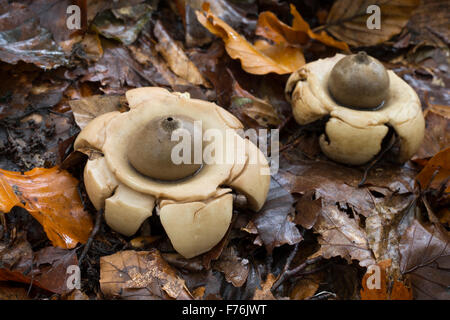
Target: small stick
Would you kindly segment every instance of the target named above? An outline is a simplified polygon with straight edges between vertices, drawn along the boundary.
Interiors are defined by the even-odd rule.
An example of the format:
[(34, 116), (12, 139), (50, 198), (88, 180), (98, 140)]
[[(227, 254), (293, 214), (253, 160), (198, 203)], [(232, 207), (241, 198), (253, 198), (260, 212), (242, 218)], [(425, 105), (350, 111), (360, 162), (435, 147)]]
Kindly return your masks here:
[(277, 281), (273, 285), (271, 290), (274, 291), (288, 278), (295, 275), (306, 268), (308, 266), (317, 262), (321, 260), (322, 258), (321, 256), (307, 260), (303, 263), (293, 269), (289, 270), (289, 268), (298, 250), (298, 244), (296, 244), (286, 261), (286, 263)]
[(95, 223), (88, 240), (84, 247), (79, 259), (78, 266), (80, 266), (91, 246), (94, 238), (98, 232), (99, 231), (102, 218), (103, 214), (103, 209), (102, 209), (98, 211), (97, 210)]

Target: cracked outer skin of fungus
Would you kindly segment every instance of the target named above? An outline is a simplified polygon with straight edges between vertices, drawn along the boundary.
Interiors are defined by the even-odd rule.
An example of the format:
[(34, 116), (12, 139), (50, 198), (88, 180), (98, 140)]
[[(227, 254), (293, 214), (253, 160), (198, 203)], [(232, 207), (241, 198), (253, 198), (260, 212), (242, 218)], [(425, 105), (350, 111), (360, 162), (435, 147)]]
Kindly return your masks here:
[[(145, 219), (152, 215), (153, 210), (156, 205), (161, 222), (175, 250), (185, 257), (190, 258), (210, 250), (222, 239), (230, 225), (233, 207), (232, 188), (244, 194), (251, 209), (257, 211), (263, 206), (269, 189), (270, 175), (260, 173), (269, 171), (268, 162), (260, 150), (250, 141), (239, 136), (235, 130), (243, 128), (239, 120), (226, 110), (212, 103), (190, 98), (188, 94), (172, 93), (162, 88), (152, 87), (127, 90), (126, 95), (130, 109), (127, 113), (109, 112), (94, 119), (84, 128), (76, 139), (74, 148), (81, 151), (94, 150), (103, 155), (88, 160), (84, 170), (84, 181), (89, 198), (97, 210), (104, 209), (106, 222), (114, 230), (127, 236), (134, 235)], [(139, 172), (131, 165), (128, 156), (127, 147), (140, 130), (153, 120), (162, 117), (187, 117), (201, 121), (203, 130), (215, 129), (222, 133), (224, 138), (231, 131), (235, 144), (229, 145), (229, 140), (214, 139), (215, 150), (224, 150), (227, 154), (227, 159), (238, 159), (238, 146), (242, 147), (242, 161), (230, 161), (206, 163), (195, 174), (179, 180), (165, 181), (154, 179)]]
[(415, 91), (404, 81), (391, 70), (387, 71), (389, 78), (389, 86), (387, 96), (382, 107), (374, 110), (364, 110), (342, 106), (333, 99), (329, 92), (328, 81), (331, 71), (337, 62), (347, 56), (337, 53), (334, 57), (318, 60), (307, 64), (292, 74), (288, 80), (286, 87), (286, 95), (292, 106), (294, 118), (299, 124), (304, 125), (328, 116), (330, 117), (325, 126), (325, 133), (321, 135), (319, 141), (322, 152), (328, 157), (338, 162), (353, 165), (359, 165), (369, 162), (381, 151), (383, 139), (389, 131), (389, 127), (393, 128), (399, 140), (400, 148), (397, 158), (399, 162), (405, 162), (417, 151), (421, 144), (424, 136), (425, 124), (420, 101)]

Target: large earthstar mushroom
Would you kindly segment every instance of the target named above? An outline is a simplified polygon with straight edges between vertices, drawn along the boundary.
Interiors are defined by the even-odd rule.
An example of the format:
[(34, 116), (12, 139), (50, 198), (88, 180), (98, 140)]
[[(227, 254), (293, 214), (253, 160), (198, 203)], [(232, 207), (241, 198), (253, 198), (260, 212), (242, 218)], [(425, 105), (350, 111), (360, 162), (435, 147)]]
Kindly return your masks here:
[[(212, 103), (190, 98), (188, 94), (172, 93), (162, 88), (148, 87), (129, 90), (126, 94), (130, 110), (124, 113), (112, 112), (104, 114), (92, 120), (81, 132), (75, 142), (75, 150), (96, 150), (99, 156), (88, 160), (84, 173), (84, 180), (87, 192), (96, 210), (104, 209), (106, 222), (113, 229), (129, 237), (136, 232), (145, 219), (152, 215), (153, 210), (156, 205), (161, 222), (174, 248), (186, 258), (194, 257), (211, 249), (223, 238), (231, 222), (233, 206), (232, 188), (244, 194), (251, 209), (257, 211), (263, 206), (269, 189), (270, 179), (267, 160), (260, 150), (251, 141), (241, 138), (235, 131), (243, 126), (234, 116), (224, 109)], [(185, 164), (173, 164), (169, 155), (175, 144), (170, 139), (173, 132), (184, 129), (191, 135), (196, 129), (204, 132), (212, 128), (228, 139), (216, 139), (208, 144), (203, 141), (203, 147), (214, 143), (215, 150), (221, 150), (226, 153), (227, 159), (239, 159), (239, 146), (243, 147), (243, 161), (208, 162)], [(200, 121), (202, 128), (198, 129), (196, 121)], [(230, 145), (230, 133), (235, 143)], [(202, 142), (197, 140), (193, 144)]]
[(330, 117), (325, 126), (325, 133), (321, 135), (319, 141), (321, 149), (326, 156), (338, 162), (353, 165), (361, 165), (373, 159), (381, 150), (383, 140), (386, 136), (390, 126), (394, 130), (399, 140), (400, 149), (396, 159), (400, 162), (405, 162), (417, 151), (421, 144), (424, 136), (425, 123), (419, 98), (414, 90), (391, 70), (386, 71), (380, 62), (361, 51), (360, 53), (348, 56), (338, 54), (331, 58), (321, 59), (307, 64), (291, 75), (286, 86), (286, 96), (291, 103), (295, 120), (300, 124), (307, 124), (328, 116)]

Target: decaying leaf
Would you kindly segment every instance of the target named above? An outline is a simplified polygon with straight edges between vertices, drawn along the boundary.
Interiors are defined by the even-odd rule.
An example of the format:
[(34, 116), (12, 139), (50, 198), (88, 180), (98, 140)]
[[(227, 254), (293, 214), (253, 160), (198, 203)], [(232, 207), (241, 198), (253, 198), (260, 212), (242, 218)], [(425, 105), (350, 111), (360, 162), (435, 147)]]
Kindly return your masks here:
[(139, 34), (149, 20), (150, 20), (153, 9), (151, 5), (145, 4), (139, 4), (135, 6), (123, 7), (118, 9), (114, 9), (110, 11), (104, 11), (96, 16), (92, 24), (92, 28), (97, 32), (103, 35), (104, 37), (118, 40), (127, 45), (132, 44), (137, 38)]
[[(394, 279), (392, 285), (390, 285), (389, 273), (387, 270), (391, 265), (390, 260), (383, 260), (377, 264), (379, 272), (377, 271), (365, 274), (362, 280), (361, 299), (364, 300), (412, 300), (412, 290), (406, 286), (403, 282)], [(375, 279), (375, 277), (379, 277), (379, 279)]]
[(267, 199), (263, 207), (256, 216), (253, 221), (260, 237), (265, 245), (268, 252), (271, 253), (275, 247), (285, 244), (290, 244), (292, 245), (299, 242), (303, 239), (298, 229), (292, 221), (291, 215), (294, 210), (293, 205), (295, 201), (292, 195), (288, 192), (274, 179), (272, 178)]
[(89, 236), (93, 226), (91, 217), (84, 209), (78, 191), (78, 181), (74, 178), (66, 171), (62, 170), (56, 167), (50, 169), (36, 168), (22, 174), (19, 172), (12, 172), (0, 169), (0, 211), (6, 213), (10, 211), (14, 206), (19, 206), (25, 208), (43, 227), (48, 237), (54, 245), (63, 248), (74, 248), (78, 242), (85, 243)]
[(400, 246), (401, 258), (401, 269), (403, 274), (407, 274), (411, 282), (415, 299), (435, 299), (450, 300), (450, 294), (448, 290), (450, 284), (450, 237), (447, 231), (433, 225), (423, 223), (415, 219), (408, 229), (405, 232), (401, 239)]
[(125, 96), (114, 95), (110, 96), (106, 95), (95, 95), (93, 96), (78, 100), (73, 100), (69, 102), (73, 112), (77, 125), (82, 129), (93, 119), (98, 116), (102, 114), (114, 111), (127, 111), (126, 100)]
[(276, 278), (273, 274), (269, 273), (265, 282), (261, 284), (261, 288), (257, 288), (254, 293), (253, 300), (276, 300), (276, 299), (273, 294), (272, 295), (271, 289), (276, 280)]
[(304, 45), (311, 39), (317, 40), (325, 44), (345, 51), (349, 51), (348, 45), (344, 42), (335, 40), (324, 31), (322, 31), (318, 34), (313, 32), (309, 25), (302, 17), (293, 4), (291, 4), (290, 7), (293, 18), (292, 26), (289, 26), (280, 21), (273, 12), (264, 12), (259, 15), (257, 28), (256, 30), (256, 34), (262, 36), (275, 42), (276, 43), (288, 43), (292, 45)]
[(224, 41), (227, 52), (231, 58), (241, 60), (242, 68), (247, 72), (260, 75), (272, 72), (279, 74), (285, 74), (294, 72), (304, 64), (305, 60), (302, 52), (300, 48), (292, 47), (286, 44), (273, 45), (264, 40), (257, 40), (254, 45), (250, 43), (222, 20), (217, 17), (209, 11), (200, 12), (196, 11), (197, 17), (200, 23), (212, 33), (220, 38)]
[(114, 298), (140, 300), (169, 299), (192, 299), (191, 295), (186, 287), (184, 282), (161, 256), (158, 250), (150, 251), (122, 251), (110, 256), (102, 257), (100, 261), (100, 286), (103, 293), (106, 297)]
[(66, 272), (68, 271), (69, 266), (78, 264), (76, 251), (52, 247), (46, 247), (36, 252), (33, 252), (30, 245), (26, 239), (25, 234), (21, 233), (9, 247), (0, 242), (0, 281), (9, 281), (29, 284), (46, 290), (54, 293), (65, 294), (72, 290), (66, 285), (70, 274)]
[(155, 24), (154, 33), (158, 40), (156, 47), (156, 49), (164, 58), (173, 72), (180, 77), (195, 85), (202, 85), (206, 87), (211, 87), (202, 76), (196, 66), (189, 59), (181, 46), (174, 41), (160, 21)]
[(232, 283), (236, 287), (240, 287), (246, 282), (249, 271), (249, 262), (247, 259), (243, 259), (238, 256), (236, 250), (233, 246), (228, 246), (222, 253), (218, 261), (213, 262), (213, 269), (223, 272), (227, 281)]
[[(389, 39), (400, 32), (407, 23), (413, 11), (418, 7), (420, 0), (394, 0), (390, 1), (380, 0), (373, 1), (361, 0), (340, 0), (335, 1), (330, 11), (324, 28), (334, 36), (352, 46), (370, 46), (379, 44)], [(367, 8), (371, 5), (375, 5), (379, 7), (380, 15), (380, 28), (369, 29), (367, 25), (369, 17), (375, 12), (367, 12)]]
[(261, 127), (265, 127), (272, 126), (276, 127), (281, 123), (279, 116), (274, 108), (271, 104), (264, 100), (256, 97), (244, 89), (234, 79), (233, 84), (233, 96), (231, 100), (231, 109), (238, 118), (242, 120), (240, 116), (242, 114), (256, 121)]
[(441, 150), (450, 147), (450, 106), (435, 105), (431, 105), (425, 110), (424, 115), (426, 122), (426, 128), (424, 141), (416, 154), (412, 159), (420, 164), (425, 165), (425, 161), (424, 160), (432, 157)]

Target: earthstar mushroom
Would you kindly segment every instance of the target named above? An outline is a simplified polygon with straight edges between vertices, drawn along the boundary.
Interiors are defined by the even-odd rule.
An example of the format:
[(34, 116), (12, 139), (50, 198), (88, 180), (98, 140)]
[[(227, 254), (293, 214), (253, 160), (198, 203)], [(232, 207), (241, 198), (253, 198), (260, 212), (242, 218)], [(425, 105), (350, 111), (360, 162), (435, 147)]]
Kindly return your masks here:
[(385, 71), (381, 63), (364, 53), (359, 53), (355, 55), (347, 56), (338, 53), (333, 57), (319, 60), (306, 64), (290, 76), (286, 85), (286, 97), (291, 103), (295, 120), (300, 124), (304, 125), (329, 116), (329, 120), (325, 123), (325, 131), (320, 137), (319, 142), (322, 152), (328, 157), (338, 162), (353, 165), (361, 165), (371, 160), (381, 151), (383, 139), (388, 135), (389, 127), (393, 129), (399, 140), (400, 149), (396, 159), (400, 162), (405, 162), (416, 152), (423, 140), (425, 125), (419, 98), (414, 90), (391, 70)]
[[(231, 222), (233, 203), (232, 188), (244, 194), (251, 209), (257, 211), (263, 206), (269, 189), (270, 175), (261, 173), (269, 171), (267, 160), (257, 146), (238, 135), (237, 130), (243, 127), (239, 120), (226, 110), (212, 103), (190, 98), (188, 94), (172, 93), (162, 88), (146, 87), (127, 91), (126, 96), (130, 109), (126, 112), (110, 112), (93, 119), (80, 133), (75, 142), (74, 149), (93, 155), (87, 162), (84, 172), (84, 181), (89, 198), (97, 210), (104, 209), (106, 222), (115, 231), (131, 237), (136, 232), (145, 219), (151, 216), (155, 205), (163, 226), (174, 248), (186, 258), (194, 257), (211, 249), (223, 238)], [(202, 151), (212, 145), (215, 151), (223, 151), (232, 161), (201, 162), (174, 164), (170, 157), (175, 142), (169, 140), (172, 133), (178, 130), (186, 130), (193, 139), (191, 146), (199, 142), (193, 131), (198, 130), (196, 121), (201, 121), (200, 133), (213, 129), (224, 137), (231, 137), (235, 144), (228, 139), (215, 139), (200, 146)], [(243, 150), (242, 161), (238, 161), (240, 145)]]

